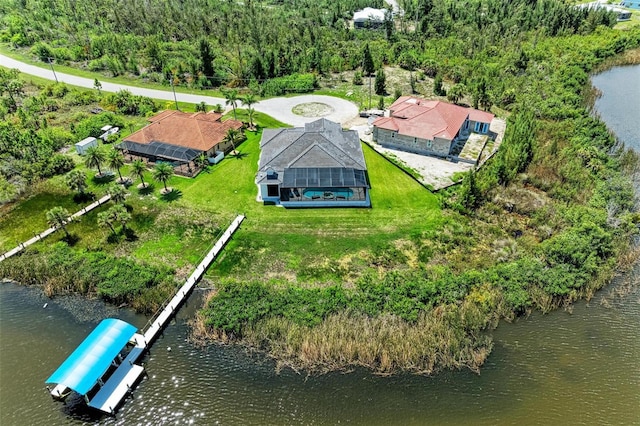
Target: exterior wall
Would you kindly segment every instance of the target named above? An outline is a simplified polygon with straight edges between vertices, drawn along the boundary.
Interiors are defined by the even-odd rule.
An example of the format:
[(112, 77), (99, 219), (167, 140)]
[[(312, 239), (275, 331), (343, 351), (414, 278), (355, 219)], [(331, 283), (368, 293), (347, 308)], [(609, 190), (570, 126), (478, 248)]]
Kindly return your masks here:
[(277, 196), (268, 196), (268, 185), (266, 184), (259, 184), (258, 187), (258, 196), (257, 200), (260, 201), (274, 202), (279, 204), (280, 199), (279, 195)]
[[(478, 122), (470, 120), (469, 130), (468, 131), (472, 133), (487, 134), (488, 134), (490, 125), (490, 123)], [(476, 131), (476, 124), (479, 124), (479, 128), (480, 127), (478, 131)], [(482, 131), (485, 124), (486, 126), (486, 131)]]
[(258, 184), (258, 194), (256, 200), (260, 202), (274, 203), (274, 204), (289, 208), (300, 208), (323, 207), (370, 207), (371, 205), (369, 190), (365, 188), (365, 200), (342, 200), (338, 201), (332, 200), (316, 200), (302, 201), (298, 200), (294, 201), (281, 201), (280, 196), (268, 196), (268, 184)]
[(450, 152), (452, 140), (436, 138), (433, 141), (401, 135), (396, 132), (380, 128), (374, 127), (373, 135), (375, 141), (381, 145), (417, 153), (438, 156), (447, 156)]
[(371, 203), (369, 193), (369, 191), (366, 191), (366, 200), (350, 201), (325, 201), (321, 200), (317, 201), (290, 201), (288, 202), (284, 201), (279, 203), (284, 207), (289, 208), (332, 207), (338, 208), (345, 207), (370, 207)]

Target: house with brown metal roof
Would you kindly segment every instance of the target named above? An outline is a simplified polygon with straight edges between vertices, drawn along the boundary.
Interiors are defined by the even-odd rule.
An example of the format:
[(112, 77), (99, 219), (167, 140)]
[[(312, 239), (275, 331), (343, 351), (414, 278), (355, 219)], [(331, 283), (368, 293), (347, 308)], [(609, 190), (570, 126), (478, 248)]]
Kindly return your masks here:
[(489, 127), (495, 116), (491, 113), (435, 100), (426, 100), (410, 96), (401, 96), (389, 108), (388, 114), (375, 120), (373, 124), (373, 140), (383, 146), (428, 155), (443, 157), (450, 157), (455, 147), (467, 140), (471, 133), (490, 134)]
[(124, 138), (123, 142), (117, 146), (129, 159), (140, 158), (153, 163), (160, 161), (172, 163), (177, 173), (188, 175), (194, 175), (196, 170), (194, 160), (202, 154), (208, 157), (214, 157), (217, 152), (227, 152), (232, 148), (231, 144), (225, 141), (225, 137), (229, 129), (241, 130), (242, 122), (233, 119), (221, 121), (222, 114), (211, 112), (188, 113), (177, 111), (166, 110), (148, 119), (149, 124), (143, 128)]

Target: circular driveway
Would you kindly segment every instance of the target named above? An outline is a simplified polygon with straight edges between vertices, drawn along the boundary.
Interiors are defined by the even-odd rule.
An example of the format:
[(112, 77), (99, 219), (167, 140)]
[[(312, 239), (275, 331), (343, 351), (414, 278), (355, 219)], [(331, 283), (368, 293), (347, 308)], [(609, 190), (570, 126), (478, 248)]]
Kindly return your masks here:
[[(325, 118), (329, 120), (343, 124), (352, 120), (359, 115), (358, 107), (350, 101), (330, 96), (320, 95), (303, 95), (286, 98), (275, 98), (263, 100), (253, 105), (255, 110), (269, 115), (277, 120), (297, 127), (301, 127), (305, 124), (316, 120), (320, 118)], [(306, 116), (298, 115), (293, 112), (294, 107), (304, 104), (327, 104), (333, 112), (317, 116)]]

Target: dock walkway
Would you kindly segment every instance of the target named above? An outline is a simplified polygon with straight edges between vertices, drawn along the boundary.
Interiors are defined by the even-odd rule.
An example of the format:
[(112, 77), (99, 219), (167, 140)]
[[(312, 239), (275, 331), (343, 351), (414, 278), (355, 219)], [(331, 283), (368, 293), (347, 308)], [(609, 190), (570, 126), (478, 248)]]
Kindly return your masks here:
[(92, 407), (108, 413), (114, 413), (114, 409), (127, 394), (140, 377), (144, 371), (144, 367), (140, 365), (134, 364), (145, 350), (146, 346), (143, 336), (136, 333), (133, 338), (134, 346), (126, 357), (97, 393), (90, 401), (88, 405)]
[(148, 344), (154, 340), (167, 322), (183, 302), (185, 298), (189, 295), (193, 288), (202, 277), (207, 268), (213, 261), (224, 247), (243, 221), (245, 217), (244, 215), (238, 215), (209, 252), (207, 254), (191, 275), (146, 330), (144, 333), (144, 339)]
[[(21, 243), (13, 249), (1, 255), (0, 256), (0, 262), (20, 252), (29, 246), (39, 241), (53, 233), (59, 228), (57, 227), (52, 227), (26, 241)], [(111, 199), (111, 195), (105, 195), (103, 197), (73, 214), (67, 219), (67, 223), (72, 218), (76, 218), (81, 216), (100, 206)]]
[(143, 354), (151, 345), (155, 339), (189, 295), (195, 286), (199, 282), (207, 268), (216, 258), (238, 228), (244, 219), (245, 215), (238, 215), (199, 264), (183, 285), (163, 308), (151, 323), (143, 334), (136, 333), (130, 342), (134, 345), (127, 356), (96, 394), (88, 403), (89, 406), (110, 414), (114, 414), (116, 408), (131, 390), (132, 387), (142, 374), (144, 370), (143, 366), (135, 364)]

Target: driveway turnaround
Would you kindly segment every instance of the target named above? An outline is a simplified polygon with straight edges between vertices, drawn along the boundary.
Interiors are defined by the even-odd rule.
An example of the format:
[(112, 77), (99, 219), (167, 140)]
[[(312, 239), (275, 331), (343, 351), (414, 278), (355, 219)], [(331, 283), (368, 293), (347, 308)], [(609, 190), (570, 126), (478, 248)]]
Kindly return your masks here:
[[(343, 124), (352, 120), (358, 116), (359, 111), (357, 106), (351, 102), (336, 97), (321, 95), (303, 95), (287, 98), (274, 98), (261, 101), (254, 105), (255, 110), (267, 114), (280, 121), (298, 127), (302, 127), (306, 123), (316, 120), (323, 117), (329, 120)], [(294, 107), (298, 113), (298, 106), (300, 110), (313, 112), (313, 106), (318, 104), (321, 106), (319, 115), (315, 114), (307, 114), (301, 115), (294, 113)], [(310, 108), (303, 108), (309, 104)]]
[[(318, 95), (305, 95), (286, 98), (274, 98), (261, 101), (254, 105), (255, 110), (266, 114), (282, 122), (298, 127), (323, 117), (336, 122), (343, 124), (358, 116), (358, 109), (356, 105), (348, 101), (330, 96)], [(16, 68), (23, 73), (51, 80), (56, 80), (72, 85), (92, 89), (94, 85), (94, 79), (75, 76), (55, 71), (55, 76), (51, 68), (43, 68), (21, 62), (0, 54), (0, 65), (9, 68)], [(103, 91), (112, 92), (127, 90), (134, 94), (167, 101), (174, 101), (174, 93), (170, 90), (166, 91), (125, 85), (104, 81), (100, 81)], [(225, 105), (225, 99), (201, 95), (180, 93), (176, 92), (175, 95), (178, 101), (196, 104), (204, 101), (208, 106)], [(299, 115), (294, 113), (292, 109), (305, 104), (324, 104), (328, 107), (318, 109), (321, 113), (316, 115), (310, 114)], [(313, 108), (300, 108), (305, 111), (313, 111)]]

